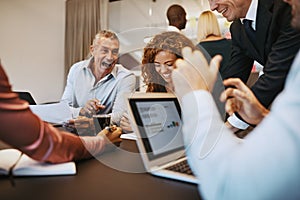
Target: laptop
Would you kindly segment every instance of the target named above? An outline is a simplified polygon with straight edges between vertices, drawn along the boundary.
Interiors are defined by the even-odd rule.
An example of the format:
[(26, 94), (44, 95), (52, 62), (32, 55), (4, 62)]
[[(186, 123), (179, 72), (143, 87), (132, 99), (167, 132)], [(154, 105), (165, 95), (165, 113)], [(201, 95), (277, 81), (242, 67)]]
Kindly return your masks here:
[(179, 103), (177, 99), (173, 94), (165, 93), (134, 93), (127, 97), (127, 103), (132, 127), (137, 137), (137, 145), (145, 167), (147, 171), (153, 175), (182, 181), (197, 184), (197, 180), (188, 166), (185, 154), (184, 144), (182, 134), (182, 130), (181, 111)]
[(31, 105), (35, 105), (37, 104), (30, 92), (22, 91), (13, 91), (16, 92), (19, 96), (19, 98), (28, 102), (30, 106)]

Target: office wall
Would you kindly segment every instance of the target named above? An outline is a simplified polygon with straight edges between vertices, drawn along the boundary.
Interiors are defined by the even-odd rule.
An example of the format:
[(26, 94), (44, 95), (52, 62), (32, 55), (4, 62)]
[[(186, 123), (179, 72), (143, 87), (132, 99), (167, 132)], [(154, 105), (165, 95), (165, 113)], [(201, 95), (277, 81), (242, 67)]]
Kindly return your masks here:
[[(25, 90), (31, 92), (38, 103), (50, 102), (59, 100), (62, 94), (64, 87), (64, 46), (65, 12), (65, 0), (0, 0), (0, 60), (8, 74), (14, 90)], [(204, 10), (209, 8), (207, 0), (166, 0), (162, 1), (140, 0), (124, 0), (110, 3), (109, 2), (108, 17), (109, 28), (118, 33), (140, 28), (165, 26), (167, 25), (165, 13), (168, 6), (174, 3), (180, 4), (184, 6), (187, 12), (189, 21), (187, 29), (191, 30), (188, 35), (195, 34), (195, 18)], [(125, 42), (121, 36), (121, 43), (130, 46), (132, 41), (136, 42), (139, 32), (135, 31)], [(140, 61), (140, 54), (137, 59)]]
[(50, 102), (59, 100), (62, 94), (64, 87), (64, 46), (65, 12), (65, 0), (0, 0), (0, 56), (1, 62), (9, 77), (14, 90), (25, 90), (31, 92), (38, 103)]
[[(191, 39), (196, 38), (196, 19), (203, 10), (209, 9), (209, 4), (207, 0), (159, 0), (155, 1), (151, 0), (124, 0), (120, 1), (117, 1), (109, 4), (108, 23), (110, 28), (115, 31), (119, 33), (127, 32), (136, 29), (154, 27), (167, 27), (168, 23), (166, 15), (166, 12), (169, 6), (173, 4), (180, 4), (185, 10), (187, 14), (187, 23), (186, 28), (183, 32)], [(134, 40), (135, 36), (131, 39)]]

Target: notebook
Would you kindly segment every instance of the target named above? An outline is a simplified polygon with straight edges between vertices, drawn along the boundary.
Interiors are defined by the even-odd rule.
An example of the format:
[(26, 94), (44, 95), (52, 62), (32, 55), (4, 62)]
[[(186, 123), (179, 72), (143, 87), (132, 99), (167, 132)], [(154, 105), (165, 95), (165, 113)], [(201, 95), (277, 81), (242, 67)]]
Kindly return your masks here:
[(75, 162), (68, 162), (56, 164), (45, 163), (37, 161), (20, 152), (19, 150), (15, 149), (4, 149), (0, 151), (0, 156), (1, 160), (0, 165), (0, 175), (9, 175), (9, 170), (13, 170), (12, 172), (14, 176), (46, 176), (67, 175), (76, 175), (76, 167)]
[(141, 155), (146, 170), (153, 175), (197, 184), (197, 180), (189, 168), (186, 173), (176, 172), (169, 168), (173, 168), (177, 164), (184, 161), (187, 165), (182, 134), (182, 130), (181, 111), (179, 103), (177, 99), (174, 95), (167, 93), (133, 93), (127, 99), (128, 109), (132, 127), (137, 137), (137, 145)]

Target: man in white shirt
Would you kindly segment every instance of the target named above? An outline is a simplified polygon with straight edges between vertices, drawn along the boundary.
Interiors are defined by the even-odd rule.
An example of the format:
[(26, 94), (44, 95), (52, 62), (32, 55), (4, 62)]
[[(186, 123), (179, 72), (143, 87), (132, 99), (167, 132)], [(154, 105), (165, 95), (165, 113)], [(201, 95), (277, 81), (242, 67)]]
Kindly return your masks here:
[(174, 31), (179, 32), (185, 29), (187, 21), (186, 17), (186, 13), (183, 7), (177, 4), (172, 4), (168, 9), (166, 14), (167, 16), (168, 22), (169, 20), (169, 25), (167, 31)]
[[(221, 58), (217, 56), (213, 58), (209, 67), (200, 52), (192, 52), (187, 48), (182, 51), (184, 60), (178, 60), (176, 64), (178, 68), (173, 71), (173, 79), (176, 93), (182, 104), (183, 124), (183, 130), (188, 159), (193, 171), (199, 180), (199, 190), (204, 199), (283, 199), (300, 199), (300, 126), (299, 122), (300, 114), (300, 67), (300, 55), (299, 51), (292, 65), (283, 90), (277, 97), (273, 103), (270, 112), (260, 104), (251, 91), (240, 81), (236, 79), (229, 79), (224, 82), (225, 85), (235, 85), (235, 89), (228, 89), (222, 94), (221, 99), (227, 99), (227, 111), (236, 112), (249, 119), (258, 126), (244, 139), (237, 138), (230, 129), (226, 127), (220, 117), (210, 91), (213, 87)], [(292, 25), (300, 31), (300, 0), (284, 0), (292, 6)]]
[(136, 79), (134, 74), (119, 64), (116, 64), (118, 59), (119, 51), (119, 41), (117, 35), (111, 31), (101, 30), (95, 37), (93, 43), (90, 48), (91, 58), (74, 64), (71, 68), (68, 75), (67, 82), (61, 101), (66, 101), (71, 108), (74, 119), (80, 115), (90, 117), (94, 114), (103, 114), (112, 113), (111, 119), (113, 123), (118, 124), (127, 106), (122, 94), (132, 92), (135, 90)]

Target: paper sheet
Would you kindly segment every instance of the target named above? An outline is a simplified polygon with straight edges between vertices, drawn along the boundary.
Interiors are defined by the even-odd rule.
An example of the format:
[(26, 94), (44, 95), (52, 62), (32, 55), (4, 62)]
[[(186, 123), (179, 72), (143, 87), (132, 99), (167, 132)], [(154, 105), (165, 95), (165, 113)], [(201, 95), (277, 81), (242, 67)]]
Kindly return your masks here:
[(32, 112), (39, 116), (42, 120), (52, 123), (56, 123), (61, 124), (64, 122), (66, 122), (71, 119), (72, 119), (72, 113), (70, 108), (67, 104), (66, 102), (61, 102), (57, 103), (49, 104), (33, 105), (30, 105), (30, 110), (31, 108)]
[(137, 137), (135, 133), (134, 132), (132, 133), (125, 133), (120, 136), (120, 138), (124, 139), (133, 140), (137, 140)]

